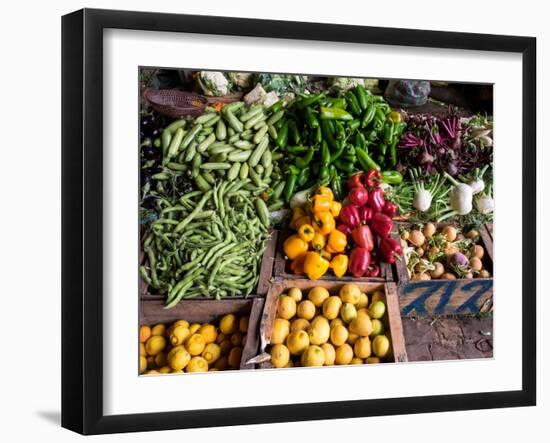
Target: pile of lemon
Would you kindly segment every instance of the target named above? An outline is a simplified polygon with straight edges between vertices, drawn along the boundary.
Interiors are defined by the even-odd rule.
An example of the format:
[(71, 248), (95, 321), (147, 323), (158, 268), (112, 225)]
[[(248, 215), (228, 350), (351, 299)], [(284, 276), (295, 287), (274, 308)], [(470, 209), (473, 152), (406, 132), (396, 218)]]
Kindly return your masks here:
[(249, 316), (243, 316), (239, 318), (232, 314), (226, 314), (219, 322), (218, 326), (208, 323), (190, 323), (185, 320), (178, 320), (167, 327), (163, 324), (157, 324), (152, 327), (145, 325), (140, 326), (139, 336), (140, 340), (140, 374), (156, 374), (216, 371), (235, 369), (239, 369), (243, 350), (246, 343), (246, 335), (248, 328)]
[(386, 327), (384, 320), (386, 309), (384, 293), (380, 291), (373, 292), (370, 297), (355, 284), (345, 284), (339, 289), (338, 294), (331, 295), (326, 288), (318, 286), (308, 290), (307, 299), (303, 299), (302, 291), (298, 288), (292, 288), (285, 293), (279, 296), (277, 314), (273, 326), (269, 351), (273, 366), (279, 368), (299, 366), (347, 365), (352, 364), (379, 363), (390, 356), (391, 345), (388, 336), (384, 334)]

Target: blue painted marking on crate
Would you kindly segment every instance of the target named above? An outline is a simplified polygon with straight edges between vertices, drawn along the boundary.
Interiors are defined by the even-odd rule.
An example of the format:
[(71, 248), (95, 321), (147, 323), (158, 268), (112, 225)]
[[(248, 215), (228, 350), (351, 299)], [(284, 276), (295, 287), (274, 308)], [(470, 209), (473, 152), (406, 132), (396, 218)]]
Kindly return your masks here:
[(418, 315), (428, 315), (425, 306), (425, 301), (434, 294), (439, 287), (433, 284), (433, 282), (420, 282), (413, 285), (409, 285), (405, 287), (405, 294), (414, 291), (419, 288), (425, 288), (426, 290), (408, 305), (404, 307), (401, 311), (402, 315), (406, 315), (415, 310)]
[(457, 281), (450, 281), (448, 282), (441, 282), (441, 286), (443, 290), (441, 297), (434, 311), (436, 315), (441, 315), (445, 312), (445, 308), (449, 302), (454, 293), (454, 291), (457, 285)]
[(479, 307), (477, 304), (477, 300), (490, 289), (491, 289), (494, 283), (490, 280), (483, 280), (479, 281), (474, 281), (464, 286), (462, 290), (467, 291), (479, 287), (470, 298), (457, 308), (456, 312), (459, 313), (465, 312), (468, 308), (473, 314), (479, 312)]

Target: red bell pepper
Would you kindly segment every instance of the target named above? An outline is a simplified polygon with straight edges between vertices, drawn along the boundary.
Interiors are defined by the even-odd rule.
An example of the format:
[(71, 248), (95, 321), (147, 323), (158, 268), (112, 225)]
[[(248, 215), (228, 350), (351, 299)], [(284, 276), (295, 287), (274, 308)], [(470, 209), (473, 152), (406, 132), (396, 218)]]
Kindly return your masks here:
[(378, 187), (369, 192), (368, 205), (375, 213), (381, 212), (385, 202), (382, 188)]
[(340, 220), (350, 228), (354, 228), (360, 224), (360, 220), (357, 206), (349, 205), (345, 205), (341, 210), (339, 216)]
[(381, 174), (378, 170), (374, 169), (370, 169), (366, 174), (364, 178), (363, 179), (368, 188), (377, 188), (381, 182), (382, 181)]
[(352, 274), (355, 278), (362, 277), (366, 273), (368, 269), (371, 262), (369, 249), (365, 248), (357, 247), (352, 250), (352, 251), (349, 257), (349, 265), (348, 269)]
[(337, 225), (336, 229), (346, 235), (347, 241), (349, 243), (351, 239), (352, 229), (348, 226), (346, 224), (340, 223), (342, 224)]
[(355, 187), (363, 187), (363, 179), (365, 174), (361, 172), (359, 172), (349, 177), (348, 182), (348, 189), (351, 189)]
[(351, 204), (360, 207), (366, 204), (369, 198), (369, 192), (362, 186), (356, 186), (352, 187), (348, 193), (348, 199)]
[(358, 209), (359, 217), (361, 223), (366, 224), (370, 221), (374, 213), (372, 209), (367, 206), (363, 206), (359, 208)]
[(396, 204), (390, 201), (386, 201), (383, 207), (381, 212), (388, 216), (388, 217), (392, 218), (396, 216), (398, 212), (398, 208)]
[(368, 249), (370, 253), (374, 247), (374, 241), (372, 233), (370, 228), (366, 225), (361, 225), (357, 227), (352, 231), (352, 236), (353, 240), (357, 246)]
[(371, 264), (371, 265), (368, 269), (366, 275), (368, 277), (378, 277), (380, 274), (380, 267), (376, 264)]
[(391, 219), (386, 215), (382, 213), (375, 213), (372, 217), (370, 222), (370, 226), (373, 231), (379, 236), (383, 239), (388, 238), (390, 234), (393, 227), (393, 223)]
[(379, 244), (379, 248), (381, 256), (382, 261), (392, 264), (401, 256), (402, 256), (403, 252), (402, 248), (399, 242), (390, 238), (382, 238)]

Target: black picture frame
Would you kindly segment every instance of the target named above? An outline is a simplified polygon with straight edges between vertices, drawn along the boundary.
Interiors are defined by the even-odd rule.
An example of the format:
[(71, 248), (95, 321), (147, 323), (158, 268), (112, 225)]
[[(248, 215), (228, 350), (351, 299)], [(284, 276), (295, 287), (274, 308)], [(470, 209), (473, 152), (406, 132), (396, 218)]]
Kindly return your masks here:
[[(536, 405), (536, 59), (536, 38), (524, 37), (309, 23), (141, 12), (83, 9), (62, 17), (62, 426), (83, 434), (94, 434), (325, 419), (525, 406)], [(523, 66), (522, 173), (523, 195), (522, 219), (523, 223), (522, 355), (522, 390), (513, 391), (284, 405), (107, 416), (103, 412), (103, 302), (102, 298), (103, 234), (103, 150), (102, 146), (103, 30), (108, 28), (310, 40), (506, 52), (521, 54)]]

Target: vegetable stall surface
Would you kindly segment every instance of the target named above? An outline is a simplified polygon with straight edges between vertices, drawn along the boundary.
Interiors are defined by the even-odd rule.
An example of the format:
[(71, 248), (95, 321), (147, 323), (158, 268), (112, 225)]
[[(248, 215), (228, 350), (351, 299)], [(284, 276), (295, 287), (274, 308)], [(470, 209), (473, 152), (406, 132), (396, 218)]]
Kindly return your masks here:
[(167, 325), (160, 323), (153, 326), (141, 325), (139, 331), (140, 353), (140, 374), (146, 375), (159, 374), (200, 372), (230, 370), (240, 369), (241, 359), (247, 336), (249, 317), (245, 315), (238, 317), (233, 314), (227, 314), (215, 323), (191, 323), (182, 319)]

